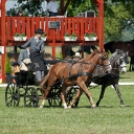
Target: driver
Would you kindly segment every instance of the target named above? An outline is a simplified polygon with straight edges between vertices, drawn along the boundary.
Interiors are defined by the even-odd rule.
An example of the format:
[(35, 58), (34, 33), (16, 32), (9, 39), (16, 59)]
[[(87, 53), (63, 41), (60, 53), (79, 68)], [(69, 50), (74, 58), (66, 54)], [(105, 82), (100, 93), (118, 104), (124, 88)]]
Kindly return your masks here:
[(36, 72), (35, 73), (36, 79), (37, 81), (35, 82), (39, 83), (40, 83), (40, 82), (44, 75), (44, 71), (48, 70), (46, 68), (46, 66), (43, 58), (44, 50), (44, 42), (41, 38), (42, 34), (44, 33), (42, 29), (37, 29), (35, 32), (35, 36), (27, 41), (24, 45), (20, 46), (18, 46), (22, 49), (26, 49), (24, 48), (30, 47), (30, 57), (32, 64), (32, 69), (31, 67), (32, 71)]

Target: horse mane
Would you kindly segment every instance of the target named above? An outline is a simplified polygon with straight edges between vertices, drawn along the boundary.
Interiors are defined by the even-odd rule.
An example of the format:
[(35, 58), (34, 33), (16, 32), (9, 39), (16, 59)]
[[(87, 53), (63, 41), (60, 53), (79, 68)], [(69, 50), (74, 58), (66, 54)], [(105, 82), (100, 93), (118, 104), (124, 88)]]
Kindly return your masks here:
[[(123, 54), (125, 52), (123, 50), (117, 49), (116, 50), (110, 57), (109, 60), (112, 66), (113, 66), (114, 62), (116, 61), (118, 56)], [(116, 58), (115, 59), (115, 57), (116, 57)]]
[(116, 55), (117, 56), (116, 50), (110, 57), (109, 60), (112, 65), (114, 61), (115, 63), (114, 59)]
[(79, 61), (81, 62), (85, 62), (92, 58), (96, 53), (101, 52), (98, 50), (96, 50), (92, 53), (87, 55), (86, 58), (85, 58)]

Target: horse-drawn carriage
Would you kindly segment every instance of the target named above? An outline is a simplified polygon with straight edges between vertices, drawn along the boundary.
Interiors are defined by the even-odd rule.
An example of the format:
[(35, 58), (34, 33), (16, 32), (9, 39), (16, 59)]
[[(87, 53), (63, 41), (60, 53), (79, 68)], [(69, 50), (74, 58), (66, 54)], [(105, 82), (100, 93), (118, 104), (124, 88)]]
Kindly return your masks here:
[[(22, 71), (15, 73), (15, 76), (12, 76), (12, 78), (14, 82), (8, 83), (8, 84), (5, 91), (5, 98), (6, 106), (10, 107), (11, 106), (18, 107), (20, 102), (20, 98), (23, 98), (24, 102), (24, 107), (37, 107), (39, 103), (39, 101), (42, 96), (43, 91), (41, 91), (39, 85), (36, 85), (34, 73), (31, 71), (24, 71), (20, 70)], [(61, 87), (60, 83), (56, 83), (51, 89), (51, 92), (49, 94), (47, 98), (49, 106), (61, 106), (62, 102), (61, 104), (60, 93)], [(73, 98), (74, 94), (75, 95), (78, 88), (77, 86), (75, 87), (71, 87), (71, 88), (67, 94), (67, 103), (71, 103), (70, 102)], [(12, 66), (17, 66), (20, 64), (16, 63), (12, 63)], [(76, 106), (78, 103), (74, 105)]]
[[(101, 93), (99, 99), (96, 104), (98, 107), (102, 98), (103, 98), (106, 87), (110, 85), (113, 85), (117, 93), (120, 100), (120, 105), (124, 105), (118, 86), (119, 76), (119, 71), (124, 72), (126, 72), (126, 65), (128, 62), (128, 53), (124, 53), (124, 51), (120, 50), (116, 50), (116, 52), (112, 54), (112, 55), (109, 60), (106, 53), (107, 52), (104, 52), (96, 51), (89, 55), (84, 59), (81, 60), (77, 62), (68, 61), (64, 62), (59, 62), (52, 66), (49, 71), (48, 74), (44, 77), (40, 87), (36, 86), (30, 86), (31, 83), (34, 84), (34, 77), (33, 73), (29, 71), (27, 76), (23, 74), (27, 72), (21, 72), (17, 74), (14, 78), (15, 79), (15, 83), (9, 83), (6, 89), (5, 93), (5, 97), (6, 105), (9, 106), (18, 106), (20, 101), (20, 97), (24, 97), (24, 106), (27, 107), (32, 106), (37, 108), (40, 98), (43, 100), (40, 107), (42, 108), (44, 105), (45, 100), (47, 99), (50, 106), (59, 106), (63, 103), (64, 108), (68, 108), (67, 106), (71, 107), (75, 105), (76, 107), (78, 104), (78, 100), (81, 95), (84, 91), (87, 96), (90, 102), (92, 107), (96, 107), (93, 101), (89, 91), (88, 90), (88, 86), (93, 82), (97, 84), (102, 85)], [(112, 67), (112, 71), (108, 74), (109, 68), (111, 65)], [(66, 90), (68, 86), (71, 86), (70, 90)], [(63, 101), (63, 96), (65, 97), (64, 100)], [(65, 96), (65, 92), (66, 92), (66, 96)], [(22, 91), (23, 88), (23, 93)]]

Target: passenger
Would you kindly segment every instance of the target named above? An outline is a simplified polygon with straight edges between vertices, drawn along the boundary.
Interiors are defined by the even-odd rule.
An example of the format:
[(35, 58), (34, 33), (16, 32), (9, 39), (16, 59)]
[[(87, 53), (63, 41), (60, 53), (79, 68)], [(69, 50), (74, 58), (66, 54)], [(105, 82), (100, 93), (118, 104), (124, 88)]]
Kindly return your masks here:
[[(16, 65), (18, 66), (15, 66), (15, 75), (19, 77), (20, 78), (16, 78), (15, 80), (18, 85), (21, 84), (25, 84), (25, 83), (28, 78), (28, 70), (30, 69), (31, 63), (30, 56), (29, 58), (30, 52), (30, 47), (27, 48), (22, 50), (21, 51), (19, 55), (18, 61), (19, 65), (20, 66)], [(21, 78), (21, 82), (20, 80)]]
[(34, 71), (36, 75), (37, 84), (38, 82), (39, 84), (44, 75), (44, 71), (48, 70), (46, 68), (46, 66), (44, 60), (43, 53), (44, 55), (44, 42), (41, 38), (42, 34), (44, 33), (42, 29), (39, 29), (35, 31), (35, 36), (26, 42), (24, 45), (20, 46), (21, 50), (22, 49), (29, 47), (30, 47), (30, 57), (32, 64), (32, 71)]
[(20, 65), (20, 70), (27, 71), (31, 68), (28, 68), (31, 66), (28, 67), (27, 65), (31, 64), (30, 55), (30, 47), (26, 47), (28, 48), (21, 50), (20, 54), (19, 55), (18, 62)]

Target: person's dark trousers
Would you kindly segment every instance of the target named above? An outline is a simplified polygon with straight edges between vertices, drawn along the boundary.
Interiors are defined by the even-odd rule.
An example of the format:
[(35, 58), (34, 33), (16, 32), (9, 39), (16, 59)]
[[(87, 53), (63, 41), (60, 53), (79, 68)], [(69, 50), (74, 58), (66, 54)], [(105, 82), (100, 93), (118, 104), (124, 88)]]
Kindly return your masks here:
[(59, 14), (57, 13), (49, 12), (49, 17), (57, 16)]

